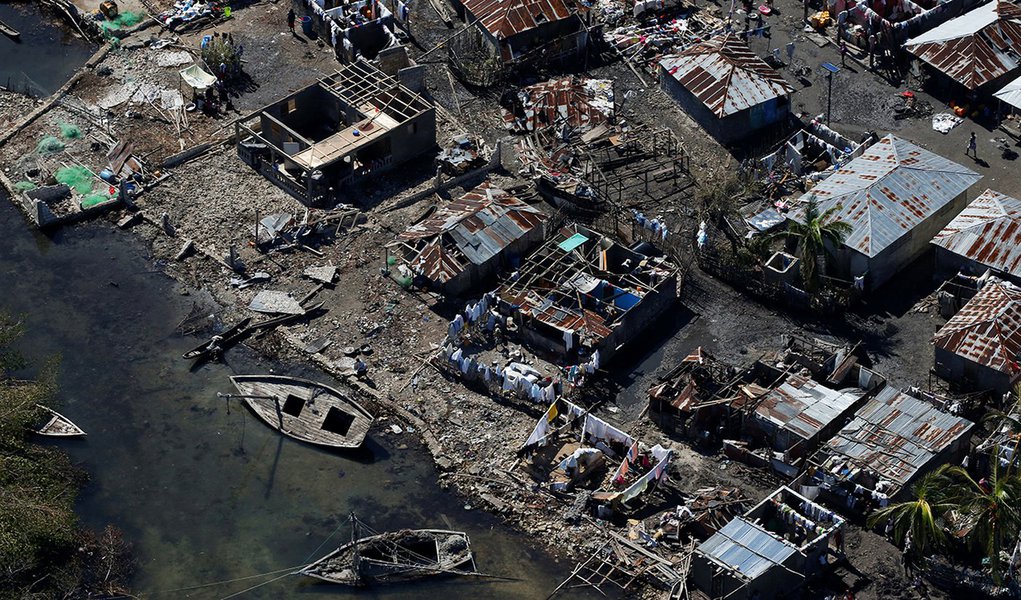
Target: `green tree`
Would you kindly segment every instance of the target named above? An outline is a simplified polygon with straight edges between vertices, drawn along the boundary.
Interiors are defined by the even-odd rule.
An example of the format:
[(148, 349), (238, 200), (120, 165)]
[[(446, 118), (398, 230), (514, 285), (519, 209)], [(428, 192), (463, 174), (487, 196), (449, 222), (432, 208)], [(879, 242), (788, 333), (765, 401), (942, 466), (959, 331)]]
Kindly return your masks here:
[(888, 520), (893, 519), (893, 536), (895, 543), (900, 544), (910, 530), (915, 550), (922, 555), (943, 549), (948, 541), (942, 519), (948, 511), (959, 507), (954, 502), (953, 494), (947, 494), (953, 483), (947, 472), (949, 467), (945, 466), (922, 478), (912, 489), (913, 499), (894, 504), (872, 513), (867, 520), (869, 526), (885, 525)]
[(1003, 565), (1001, 559), (1001, 551), (1007, 549), (1016, 541), (1021, 523), (1021, 479), (1010, 463), (1006, 468), (1000, 468), (1000, 462), (994, 455), (991, 474), (981, 482), (976, 482), (966, 470), (958, 466), (948, 467), (946, 473), (956, 481), (949, 491), (954, 501), (967, 516), (972, 527), (966, 536), (972, 547), (981, 551), (989, 561), (994, 581), (998, 584), (1002, 583)]
[(815, 198), (811, 196), (801, 216), (801, 221), (789, 221), (785, 236), (797, 242), (802, 275), (807, 289), (817, 289), (818, 282), (817, 264), (831, 254), (831, 250), (827, 247), (827, 243), (834, 247), (840, 246), (853, 229), (851, 225), (843, 221), (835, 220), (832, 216), (842, 208), (838, 205), (821, 212)]

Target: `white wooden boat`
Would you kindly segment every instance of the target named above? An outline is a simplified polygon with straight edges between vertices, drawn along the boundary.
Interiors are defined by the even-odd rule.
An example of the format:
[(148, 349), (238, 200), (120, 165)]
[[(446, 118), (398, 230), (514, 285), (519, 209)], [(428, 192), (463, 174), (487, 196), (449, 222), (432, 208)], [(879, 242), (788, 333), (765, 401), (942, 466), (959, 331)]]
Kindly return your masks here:
[(352, 399), (332, 388), (313, 381), (292, 377), (269, 375), (239, 375), (230, 378), (240, 393), (240, 397), (254, 413), (268, 425), (286, 435), (305, 442), (333, 448), (356, 448), (362, 444), (374, 417)]
[(36, 405), (48, 412), (50, 417), (45, 424), (33, 431), (40, 435), (55, 437), (85, 437), (87, 433), (69, 419), (61, 414), (43, 405)]
[(352, 541), (302, 569), (297, 573), (330, 582), (349, 585), (362, 585), (401, 581), (436, 575), (481, 575), (476, 569), (467, 534), (462, 532), (432, 529), (403, 530), (360, 537), (358, 531), (365, 526), (352, 514)]

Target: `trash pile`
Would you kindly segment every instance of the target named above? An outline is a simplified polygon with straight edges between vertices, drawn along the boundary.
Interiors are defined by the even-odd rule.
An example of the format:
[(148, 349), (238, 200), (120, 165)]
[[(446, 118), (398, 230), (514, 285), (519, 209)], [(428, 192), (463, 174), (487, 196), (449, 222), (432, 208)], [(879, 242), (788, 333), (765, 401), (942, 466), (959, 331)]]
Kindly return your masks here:
[(437, 164), (449, 175), (456, 176), (480, 167), (484, 165), (486, 161), (487, 149), (480, 150), (479, 140), (473, 139), (464, 133), (453, 138), (450, 145), (443, 150), (436, 158)]

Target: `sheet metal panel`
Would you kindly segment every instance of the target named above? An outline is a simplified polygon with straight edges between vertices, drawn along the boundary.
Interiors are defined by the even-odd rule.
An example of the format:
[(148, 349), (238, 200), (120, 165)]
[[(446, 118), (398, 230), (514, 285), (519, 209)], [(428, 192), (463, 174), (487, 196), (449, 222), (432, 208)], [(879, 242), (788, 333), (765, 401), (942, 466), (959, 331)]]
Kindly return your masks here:
[(480, 24), (491, 34), (498, 39), (506, 39), (518, 34), (531, 30), (546, 22), (554, 22), (568, 18), (579, 9), (569, 0), (466, 0), (463, 5), (473, 15), (480, 20)]
[(732, 33), (715, 37), (686, 49), (679, 54), (665, 57), (659, 62), (663, 69), (710, 109), (716, 116), (721, 118), (793, 93), (794, 89), (781, 74), (752, 52), (748, 45), (736, 34)]
[(732, 520), (697, 548), (696, 552), (719, 564), (735, 569), (749, 579), (755, 579), (776, 566), (782, 564), (791, 556), (797, 552), (796, 548), (788, 542), (779, 539), (761, 527), (741, 517)]
[(850, 390), (840, 391), (829, 389), (813, 381), (797, 376), (791, 376), (782, 384), (769, 392), (756, 408), (755, 413), (758, 418), (769, 421), (780, 429), (787, 430), (800, 439), (811, 439), (850, 408), (865, 392), (861, 390)]
[(936, 333), (932, 341), (935, 346), (991, 369), (1012, 375), (1020, 372), (1019, 359), (1021, 352), (1021, 290), (1007, 282), (994, 281), (986, 284), (967, 304)]
[(994, 1), (976, 8), (961, 16), (951, 20), (918, 37), (908, 40), (905, 44), (906, 50), (952, 79), (973, 90), (1014, 70), (1020, 65), (1017, 49), (1021, 43), (1021, 24), (1010, 17), (1018, 11), (1006, 11), (1001, 14), (997, 11), (998, 3)]
[(1021, 200), (988, 189), (973, 201), (933, 239), (932, 243), (963, 257), (1001, 272), (1021, 277)]
[(915, 398), (895, 388), (887, 387), (862, 407), (848, 424), (825, 445), (824, 453), (837, 454), (852, 458), (855, 464), (864, 465), (882, 479), (902, 487), (941, 453), (970, 431), (974, 424), (968, 420), (940, 411), (927, 402)]
[(499, 254), (510, 245), (547, 221), (546, 214), (486, 182), (441, 208), (420, 223), (414, 224), (398, 235), (398, 240), (423, 243), (417, 255), (408, 261), (419, 266), (430, 279), (441, 282), (449, 281), (471, 264), (481, 265)]
[(791, 212), (791, 219), (801, 221), (804, 204), (814, 197), (821, 212), (838, 207), (831, 218), (848, 223), (854, 228), (843, 244), (871, 258), (876, 256), (911, 230), (947, 205), (981, 178), (978, 173), (893, 135), (887, 135), (859, 156), (821, 182), (799, 199), (802, 208)]

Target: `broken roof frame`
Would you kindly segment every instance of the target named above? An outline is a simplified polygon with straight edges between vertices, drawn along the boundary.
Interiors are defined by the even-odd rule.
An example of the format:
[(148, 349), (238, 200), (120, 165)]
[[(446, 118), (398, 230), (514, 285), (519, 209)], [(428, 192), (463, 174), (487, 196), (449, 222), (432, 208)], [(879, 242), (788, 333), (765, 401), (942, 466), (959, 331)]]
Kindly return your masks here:
[[(577, 224), (571, 224), (563, 227), (523, 262), (516, 279), (504, 281), (497, 290), (498, 297), (519, 311), (556, 330), (565, 332), (574, 331), (582, 336), (582, 343), (593, 347), (610, 335), (629, 312), (650, 294), (660, 292), (665, 285), (676, 285), (677, 268), (665, 260), (657, 262), (634, 252), (608, 237)], [(612, 273), (601, 268), (599, 264), (606, 258), (604, 252), (616, 246), (632, 255), (638, 262), (634, 270), (642, 269), (642, 274), (657, 279), (653, 282), (640, 280), (634, 273)], [(596, 288), (581, 290), (593, 284), (598, 286), (600, 282), (608, 283), (623, 293), (613, 297), (607, 302), (591, 293)], [(623, 309), (614, 303), (624, 293), (637, 297), (637, 303)], [(588, 298), (607, 314), (607, 318), (585, 307), (582, 297)], [(565, 250), (562, 245), (579, 234), (586, 239), (581, 244)]]
[[(435, 108), (431, 103), (370, 63), (360, 59), (346, 65), (335, 73), (321, 77), (315, 82), (267, 105), (235, 121), (235, 127), (254, 137), (277, 153), (298, 164), (306, 171), (327, 167), (423, 114)], [(309, 140), (267, 112), (270, 107), (284, 104), (304, 91), (317, 86), (359, 112), (366, 107), (373, 107), (377, 114), (364, 114), (363, 118), (320, 141)], [(248, 124), (263, 116), (308, 146), (297, 153), (289, 153), (275, 146)], [(365, 121), (375, 125), (372, 135), (342, 135)], [(316, 157), (316, 147), (320, 145), (320, 152), (327, 143), (332, 147), (321, 157)], [(382, 122), (380, 116), (386, 116), (397, 124), (391, 126)], [(311, 155), (307, 160), (296, 156), (307, 152)], [(238, 130), (237, 140), (242, 140)]]

